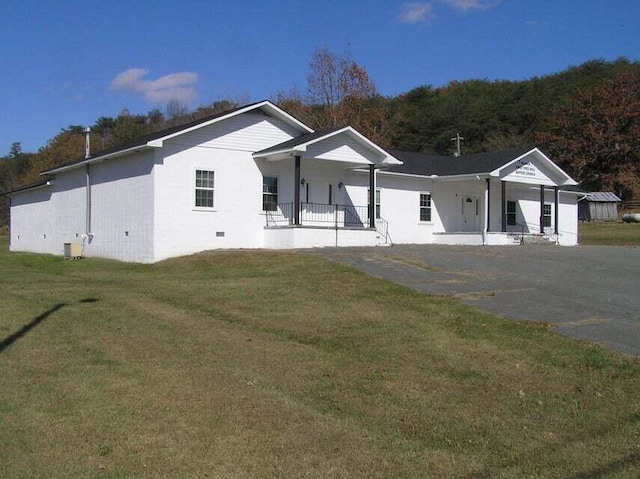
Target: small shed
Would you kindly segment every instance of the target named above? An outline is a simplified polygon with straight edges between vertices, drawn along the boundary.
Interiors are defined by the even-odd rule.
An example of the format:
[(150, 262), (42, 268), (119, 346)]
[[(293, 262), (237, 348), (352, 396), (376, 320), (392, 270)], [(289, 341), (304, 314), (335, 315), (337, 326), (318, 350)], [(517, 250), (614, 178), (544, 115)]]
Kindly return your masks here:
[(622, 202), (618, 196), (610, 192), (592, 192), (586, 193), (584, 198), (579, 201), (578, 206), (578, 215), (580, 221), (618, 221), (618, 203)]

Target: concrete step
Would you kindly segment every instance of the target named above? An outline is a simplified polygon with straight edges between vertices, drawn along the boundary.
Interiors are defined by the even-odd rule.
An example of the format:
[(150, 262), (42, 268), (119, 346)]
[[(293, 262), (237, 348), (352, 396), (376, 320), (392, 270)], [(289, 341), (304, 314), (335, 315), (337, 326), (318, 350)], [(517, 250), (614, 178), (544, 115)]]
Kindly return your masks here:
[(552, 239), (547, 236), (543, 235), (535, 234), (525, 234), (522, 239), (523, 239), (522, 244), (533, 245), (533, 244), (538, 245), (553, 245), (556, 243)]

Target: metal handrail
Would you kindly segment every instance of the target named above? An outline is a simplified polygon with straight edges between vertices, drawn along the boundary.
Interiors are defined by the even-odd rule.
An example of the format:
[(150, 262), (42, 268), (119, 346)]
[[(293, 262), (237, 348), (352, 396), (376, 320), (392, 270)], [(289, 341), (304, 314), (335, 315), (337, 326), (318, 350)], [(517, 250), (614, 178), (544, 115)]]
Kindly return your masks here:
[[(300, 223), (303, 225), (331, 225), (335, 227), (341, 227), (364, 228), (368, 227), (367, 217), (368, 215), (368, 207), (364, 206), (342, 205), (315, 203), (300, 203)], [(291, 202), (277, 204), (276, 209), (265, 212), (266, 222), (267, 227), (292, 225), (295, 223), (294, 212), (294, 204)]]

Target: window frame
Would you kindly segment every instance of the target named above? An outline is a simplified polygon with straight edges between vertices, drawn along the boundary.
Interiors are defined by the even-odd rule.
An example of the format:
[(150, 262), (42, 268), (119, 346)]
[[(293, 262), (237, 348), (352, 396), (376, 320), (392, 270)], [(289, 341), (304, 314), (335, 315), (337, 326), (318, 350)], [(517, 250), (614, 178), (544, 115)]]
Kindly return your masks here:
[[(193, 194), (192, 205), (194, 210), (201, 211), (215, 211), (216, 204), (215, 185), (217, 175), (215, 170), (203, 167), (195, 167), (193, 171)], [(211, 192), (211, 205), (198, 205), (198, 192), (201, 191)], [(206, 178), (207, 181), (211, 180), (213, 186), (204, 186), (198, 184), (204, 179), (198, 177), (198, 172), (205, 172), (211, 176)]]
[[(513, 200), (507, 200), (506, 205), (506, 226), (517, 226), (517, 201)], [(510, 211), (509, 206), (513, 204), (513, 211)]]
[(552, 227), (553, 209), (553, 204), (551, 203), (544, 203), (543, 208), (543, 227), (548, 228)]
[[(278, 197), (279, 193), (278, 189), (279, 181), (279, 176), (271, 176), (263, 175), (263, 180), (262, 203), (262, 212), (265, 213), (269, 212), (278, 211)], [(265, 181), (267, 178), (275, 180), (275, 192), (265, 191), (265, 187), (267, 186)], [(272, 199), (275, 198), (275, 202), (272, 201), (270, 204), (274, 206), (271, 210), (264, 207), (268, 204), (265, 201), (265, 196), (269, 195)]]
[[(380, 219), (382, 218), (381, 213), (381, 199), (382, 193), (381, 195), (382, 189), (380, 188), (376, 188), (375, 207), (375, 211), (376, 219)], [(367, 188), (367, 212), (369, 211), (370, 201), (370, 188)], [(367, 214), (367, 220), (368, 218), (368, 212)]]
[[(433, 201), (432, 196), (430, 192), (419, 192), (419, 219), (420, 223), (432, 223), (433, 211)], [(427, 196), (427, 204), (423, 206), (423, 196)], [(426, 212), (426, 217), (427, 218), (423, 219), (423, 212)]]

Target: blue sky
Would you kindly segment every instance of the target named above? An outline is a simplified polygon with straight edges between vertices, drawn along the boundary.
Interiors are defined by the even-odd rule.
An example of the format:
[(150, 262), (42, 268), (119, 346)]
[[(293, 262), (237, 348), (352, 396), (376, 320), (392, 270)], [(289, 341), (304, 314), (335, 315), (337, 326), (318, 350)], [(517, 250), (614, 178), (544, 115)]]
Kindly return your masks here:
[(518, 80), (548, 74), (597, 58), (613, 60), (623, 55), (633, 61), (640, 60), (640, 2), (636, 0), (520, 0), (340, 1), (246, 0), (210, 1), (74, 1), (3, 0), (0, 10), (0, 89), (3, 99), (0, 110), (0, 157), (8, 152), (12, 142), (21, 141), (24, 151), (35, 151), (67, 125), (91, 125), (100, 116), (116, 116), (125, 107), (133, 113), (144, 113), (157, 106), (163, 111), (168, 99), (177, 98), (192, 108), (225, 98), (250, 102), (272, 97), (295, 87), (304, 92), (309, 59), (319, 46), (350, 55), (367, 70), (382, 95), (393, 96), (424, 84), (439, 85), (470, 78)]

